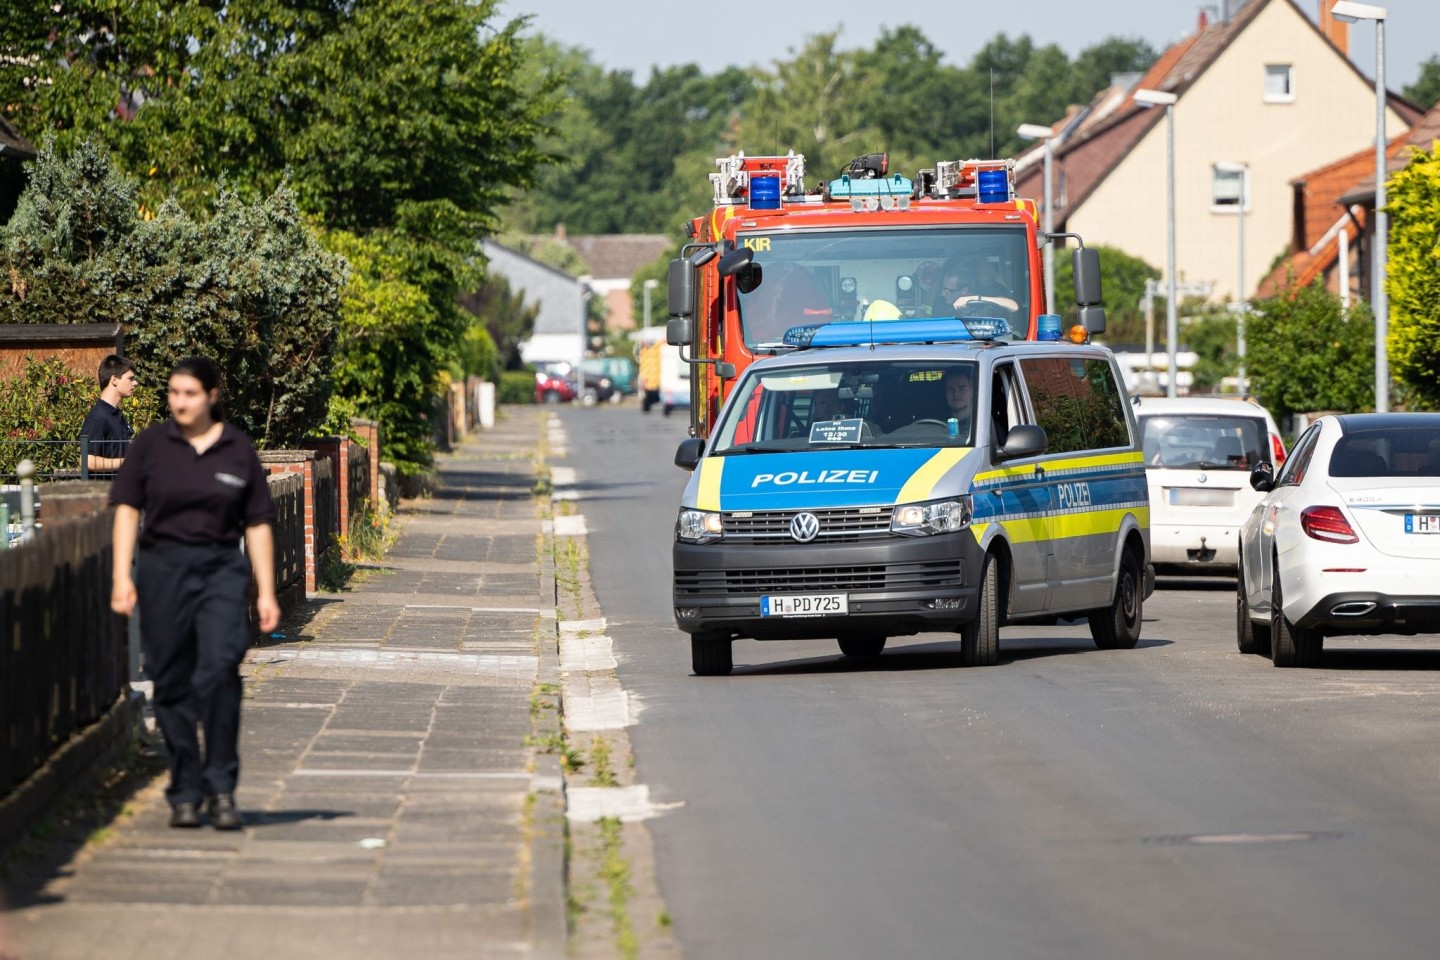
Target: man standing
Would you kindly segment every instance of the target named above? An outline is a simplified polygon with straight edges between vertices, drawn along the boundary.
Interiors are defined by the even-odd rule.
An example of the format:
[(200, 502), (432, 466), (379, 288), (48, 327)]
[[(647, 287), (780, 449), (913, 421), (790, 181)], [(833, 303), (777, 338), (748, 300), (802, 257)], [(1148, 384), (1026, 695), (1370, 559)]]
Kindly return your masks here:
[(110, 354), (100, 363), (97, 376), (102, 393), (86, 417), (80, 433), (89, 439), (88, 467), (90, 471), (113, 472), (120, 467), (133, 433), (120, 410), (121, 402), (133, 394), (137, 383), (134, 363), (125, 357)]

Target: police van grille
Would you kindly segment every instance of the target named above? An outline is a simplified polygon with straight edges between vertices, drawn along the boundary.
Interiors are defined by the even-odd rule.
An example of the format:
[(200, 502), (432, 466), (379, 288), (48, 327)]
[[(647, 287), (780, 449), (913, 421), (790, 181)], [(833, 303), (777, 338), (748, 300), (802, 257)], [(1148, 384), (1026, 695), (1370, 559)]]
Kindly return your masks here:
[[(819, 520), (819, 532), (813, 543), (829, 544), (877, 538), (890, 535), (893, 506), (880, 508), (848, 508), (808, 510)], [(800, 510), (735, 513), (722, 514), (726, 541), (755, 542), (794, 542), (790, 532), (790, 522)]]
[(804, 567), (780, 569), (677, 571), (675, 575), (676, 595), (757, 594), (862, 590), (911, 590), (962, 586), (962, 562), (956, 558), (936, 561), (859, 566)]

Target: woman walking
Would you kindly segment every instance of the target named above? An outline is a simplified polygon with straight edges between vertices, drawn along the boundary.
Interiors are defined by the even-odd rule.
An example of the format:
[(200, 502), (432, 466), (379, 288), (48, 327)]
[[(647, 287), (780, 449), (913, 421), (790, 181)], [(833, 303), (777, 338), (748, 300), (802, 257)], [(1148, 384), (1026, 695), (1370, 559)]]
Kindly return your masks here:
[[(214, 828), (233, 831), (244, 826), (234, 798), (239, 769), (238, 745), (241, 692), (239, 665), (249, 644), (249, 585), (254, 570), (260, 630), (268, 632), (276, 628), (281, 614), (274, 592), (273, 525), (276, 512), (263, 469), (248, 437), (220, 415), (219, 368), (206, 357), (192, 357), (175, 366), (168, 379), (170, 420), (147, 429), (135, 439), (110, 489), (115, 506), (112, 609), (127, 617), (139, 603), (145, 670), (153, 681), (155, 714), (168, 748), (170, 780), (166, 795), (172, 809), (170, 827), (199, 827), (203, 802)], [(138, 538), (137, 577), (130, 575)], [(203, 757), (197, 730), (204, 727)]]

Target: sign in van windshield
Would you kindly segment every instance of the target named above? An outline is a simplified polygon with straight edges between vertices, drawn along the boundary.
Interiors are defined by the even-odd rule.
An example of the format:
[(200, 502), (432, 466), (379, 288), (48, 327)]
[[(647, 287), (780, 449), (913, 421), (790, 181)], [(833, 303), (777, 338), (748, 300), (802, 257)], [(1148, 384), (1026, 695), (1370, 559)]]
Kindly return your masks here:
[(822, 421), (811, 424), (809, 442), (813, 444), (855, 444), (861, 442), (863, 418), (851, 418), (842, 420)]

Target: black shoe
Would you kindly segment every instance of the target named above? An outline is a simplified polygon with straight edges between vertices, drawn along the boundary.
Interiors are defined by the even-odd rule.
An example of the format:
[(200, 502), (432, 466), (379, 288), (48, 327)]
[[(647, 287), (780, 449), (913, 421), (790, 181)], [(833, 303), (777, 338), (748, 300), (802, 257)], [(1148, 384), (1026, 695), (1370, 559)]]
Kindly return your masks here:
[(202, 825), (197, 804), (193, 802), (181, 802), (173, 806), (169, 826), (173, 828), (197, 828)]
[(232, 794), (219, 794), (210, 798), (208, 802), (208, 811), (212, 824), (216, 830), (238, 830), (243, 828), (243, 819), (235, 804), (235, 800)]

